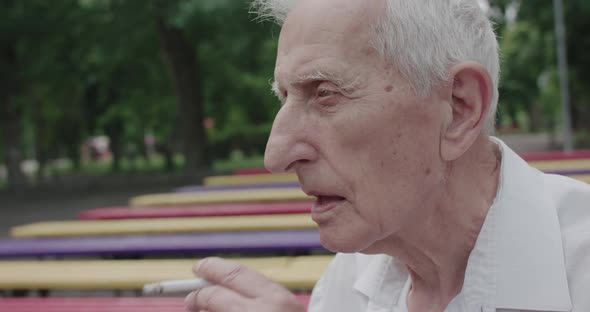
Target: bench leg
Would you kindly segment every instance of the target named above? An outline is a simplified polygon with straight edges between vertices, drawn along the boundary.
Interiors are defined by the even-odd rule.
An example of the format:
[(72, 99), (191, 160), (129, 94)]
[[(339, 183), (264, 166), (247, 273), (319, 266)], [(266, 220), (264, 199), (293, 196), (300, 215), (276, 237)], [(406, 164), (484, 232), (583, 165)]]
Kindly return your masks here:
[(50, 293), (50, 290), (48, 289), (40, 289), (42, 290), (38, 290), (38, 293), (40, 297), (49, 297)]
[(25, 297), (29, 295), (29, 290), (23, 289), (14, 289), (16, 290), (12, 290), (12, 293), (11, 291), (10, 296), (15, 297)]

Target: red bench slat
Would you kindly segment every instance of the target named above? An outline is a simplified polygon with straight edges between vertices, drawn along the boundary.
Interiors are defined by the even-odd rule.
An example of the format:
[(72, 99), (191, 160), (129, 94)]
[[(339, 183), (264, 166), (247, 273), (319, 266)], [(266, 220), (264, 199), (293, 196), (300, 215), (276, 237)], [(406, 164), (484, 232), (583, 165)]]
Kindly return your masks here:
[(242, 204), (213, 205), (181, 206), (143, 207), (120, 207), (100, 208), (84, 211), (79, 214), (79, 219), (121, 219), (144, 218), (161, 218), (184, 217), (200, 217), (223, 216), (257, 215), (280, 214), (307, 213), (311, 211), (312, 202), (284, 202), (280, 203), (264, 203)]
[[(35, 297), (20, 297), (18, 298), (0, 298), (0, 311), (21, 312), (36, 312), (40, 311), (47, 312), (131, 312), (135, 311), (140, 312), (185, 312), (184, 305), (184, 298), (131, 297), (49, 297), (45, 298)], [(307, 306), (310, 299), (310, 294), (296, 294), (297, 298)]]
[(571, 152), (559, 151), (539, 152), (535, 152), (524, 153), (520, 156), (527, 161), (533, 161), (556, 160), (580, 159), (590, 158), (590, 150), (576, 150)]

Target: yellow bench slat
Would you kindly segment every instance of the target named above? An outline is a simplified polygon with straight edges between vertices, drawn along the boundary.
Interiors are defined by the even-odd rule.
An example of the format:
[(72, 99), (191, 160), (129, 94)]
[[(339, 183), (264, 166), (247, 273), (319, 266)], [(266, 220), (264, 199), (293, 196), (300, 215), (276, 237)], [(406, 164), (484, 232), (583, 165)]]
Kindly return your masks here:
[(586, 175), (572, 175), (568, 177), (584, 182), (585, 182), (590, 184), (590, 174)]
[(261, 215), (239, 216), (207, 217), (177, 218), (167, 218), (106, 220), (85, 220), (51, 221), (34, 223), (13, 227), (10, 234), (14, 237), (38, 237), (61, 236), (110, 235), (150, 234), (228, 231), (251, 231), (297, 229), (312, 229), (317, 227), (308, 214), (284, 214), (282, 215)]
[(171, 193), (144, 195), (135, 197), (130, 200), (130, 206), (155, 206), (178, 205), (205, 204), (230, 203), (262, 202), (283, 201), (301, 201), (314, 199), (308, 196), (299, 188), (278, 188), (276, 189), (260, 189), (242, 190), (220, 191), (197, 192), (191, 193)]
[(206, 177), (203, 182), (204, 185), (212, 186), (223, 185), (237, 185), (256, 184), (265, 183), (288, 182), (297, 182), (298, 180), (296, 175), (292, 173), (285, 173), (283, 174), (264, 174), (242, 175), (214, 176)]
[[(179, 259), (175, 260), (80, 260), (72, 261), (68, 260), (60, 261), (0, 261), (0, 289), (141, 289), (144, 284), (167, 279), (185, 279), (194, 277), (191, 270), (192, 266), (198, 260), (188, 259)], [(258, 270), (271, 279), (291, 289), (311, 289), (324, 272), (333, 256), (316, 256), (259, 258), (244, 258), (235, 260), (251, 268)]]

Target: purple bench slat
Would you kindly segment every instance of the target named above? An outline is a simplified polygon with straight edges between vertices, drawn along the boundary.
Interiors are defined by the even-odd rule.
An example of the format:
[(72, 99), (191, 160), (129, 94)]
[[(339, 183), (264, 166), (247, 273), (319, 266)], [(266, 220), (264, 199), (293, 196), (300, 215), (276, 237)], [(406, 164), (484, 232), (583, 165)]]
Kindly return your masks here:
[(79, 214), (79, 218), (87, 220), (108, 219), (158, 218), (187, 217), (237, 216), (242, 215), (258, 215), (281, 214), (310, 213), (312, 204), (311, 202), (280, 202), (276, 203), (261, 203), (239, 204), (209, 205), (181, 206), (137, 207), (120, 207), (100, 208), (84, 211)]
[(583, 175), (590, 174), (590, 170), (586, 169), (577, 170), (573, 169), (574, 170), (559, 170), (551, 171), (553, 170), (545, 171), (546, 173), (563, 175), (567, 176), (574, 175)]
[(259, 189), (265, 189), (286, 188), (299, 187), (299, 183), (295, 182), (276, 182), (274, 183), (261, 183), (257, 184), (235, 185), (218, 185), (210, 186), (196, 185), (186, 186), (174, 189), (173, 191), (178, 193), (193, 192), (219, 191), (222, 190), (236, 190)]
[(178, 234), (154, 235), (114, 236), (86, 237), (44, 238), (0, 239), (0, 258), (59, 256), (78, 256), (93, 255), (98, 256), (121, 255), (140, 255), (174, 253), (193, 253), (197, 254), (227, 252), (269, 252), (292, 251), (304, 252), (309, 251), (324, 250), (319, 241), (319, 234), (317, 230), (288, 230), (284, 231), (230, 232)]

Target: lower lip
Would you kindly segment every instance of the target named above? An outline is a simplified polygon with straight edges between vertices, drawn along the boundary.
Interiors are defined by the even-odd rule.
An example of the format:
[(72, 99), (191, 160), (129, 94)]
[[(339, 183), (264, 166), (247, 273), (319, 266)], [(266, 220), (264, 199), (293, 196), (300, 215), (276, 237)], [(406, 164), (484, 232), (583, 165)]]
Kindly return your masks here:
[(313, 213), (322, 213), (331, 210), (339, 204), (345, 200), (333, 200), (326, 203), (322, 203), (321, 205), (318, 199), (316, 199), (313, 204), (311, 211)]

